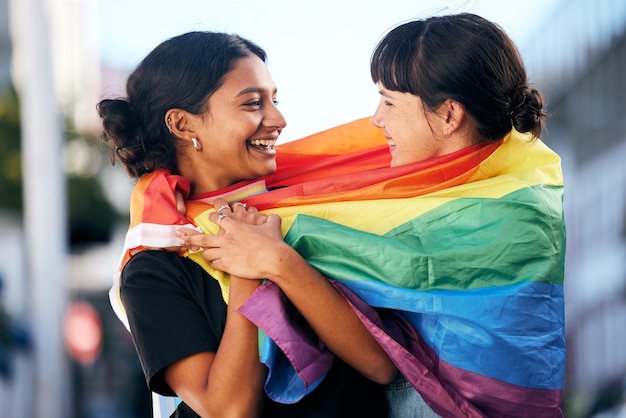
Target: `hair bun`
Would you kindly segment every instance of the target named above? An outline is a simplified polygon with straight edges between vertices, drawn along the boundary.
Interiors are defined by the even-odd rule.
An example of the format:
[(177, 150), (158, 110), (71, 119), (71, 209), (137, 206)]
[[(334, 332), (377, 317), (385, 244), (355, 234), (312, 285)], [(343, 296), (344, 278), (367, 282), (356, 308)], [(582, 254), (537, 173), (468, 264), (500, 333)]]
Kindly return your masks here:
[(105, 99), (98, 104), (97, 109), (102, 121), (103, 130), (101, 139), (110, 146), (112, 152), (110, 156), (110, 160), (113, 164), (117, 159), (123, 164), (131, 177), (138, 177), (145, 173), (148, 169), (140, 163), (145, 154), (141, 133), (138, 127), (135, 115), (129, 102), (124, 99)]
[(510, 103), (512, 109), (509, 113), (512, 125), (519, 132), (525, 133), (529, 132), (535, 137), (539, 137), (542, 129), (544, 120), (548, 115), (544, 110), (544, 101), (539, 91), (524, 86), (517, 95), (516, 99)]

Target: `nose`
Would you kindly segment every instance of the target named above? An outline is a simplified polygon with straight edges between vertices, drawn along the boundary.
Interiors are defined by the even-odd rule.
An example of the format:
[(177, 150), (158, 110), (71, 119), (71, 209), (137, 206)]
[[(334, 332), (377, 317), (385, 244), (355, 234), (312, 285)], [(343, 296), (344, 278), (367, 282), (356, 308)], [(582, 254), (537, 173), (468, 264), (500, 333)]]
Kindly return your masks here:
[(274, 127), (281, 130), (287, 125), (287, 122), (275, 103), (271, 102), (273, 103), (268, 107), (267, 113), (263, 120), (263, 125), (270, 127)]
[(370, 118), (371, 124), (378, 128), (382, 128), (384, 127), (382, 113), (380, 108), (380, 104), (379, 104), (376, 109), (374, 113)]

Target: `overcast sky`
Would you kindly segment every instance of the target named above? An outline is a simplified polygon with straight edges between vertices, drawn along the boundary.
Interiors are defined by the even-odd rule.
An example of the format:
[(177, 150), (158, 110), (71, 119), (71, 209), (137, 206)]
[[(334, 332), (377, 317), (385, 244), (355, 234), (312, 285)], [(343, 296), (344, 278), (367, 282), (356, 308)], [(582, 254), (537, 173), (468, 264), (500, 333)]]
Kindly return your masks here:
[(279, 141), (287, 141), (349, 121), (372, 114), (378, 101), (378, 93), (369, 76), (369, 57), (376, 43), (386, 31), (402, 21), (444, 13), (473, 12), (494, 21), (502, 26), (510, 34), (524, 55), (524, 44), (539, 28), (544, 18), (553, 11), (559, 0), (525, 0), (521, 1), (487, 0), (441, 1), (423, 0), (180, 0), (175, 2), (160, 0), (100, 0), (99, 21), (101, 57), (106, 65), (131, 69), (156, 45), (169, 37), (193, 30), (214, 30), (240, 34), (256, 42), (266, 50), (269, 56), (269, 67), (279, 90), (280, 107), (289, 122)]

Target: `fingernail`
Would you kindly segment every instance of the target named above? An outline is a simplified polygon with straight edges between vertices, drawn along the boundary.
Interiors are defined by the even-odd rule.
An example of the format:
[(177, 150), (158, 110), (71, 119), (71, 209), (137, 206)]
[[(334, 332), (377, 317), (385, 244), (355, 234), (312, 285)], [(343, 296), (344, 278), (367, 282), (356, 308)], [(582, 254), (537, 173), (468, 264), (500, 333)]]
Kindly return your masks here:
[(178, 243), (180, 246), (184, 246), (185, 244), (185, 240), (183, 239), (178, 239)]

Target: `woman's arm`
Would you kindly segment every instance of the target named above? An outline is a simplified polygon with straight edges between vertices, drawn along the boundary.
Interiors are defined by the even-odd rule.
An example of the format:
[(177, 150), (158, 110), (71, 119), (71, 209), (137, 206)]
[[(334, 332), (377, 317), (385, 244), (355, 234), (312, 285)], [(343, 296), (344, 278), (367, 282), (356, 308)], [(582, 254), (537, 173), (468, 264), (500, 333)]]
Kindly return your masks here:
[[(214, 268), (247, 278), (266, 278), (277, 284), (309, 323), (318, 336), (332, 352), (368, 378), (379, 383), (389, 383), (396, 373), (396, 368), (385, 352), (367, 330), (345, 299), (324, 276), (311, 266), (292, 248), (284, 242), (280, 230), (281, 219), (275, 215), (259, 215), (253, 208), (246, 210), (238, 205), (232, 213), (220, 221), (221, 233), (215, 236), (209, 235), (191, 235), (181, 237), (181, 243), (184, 247), (205, 248), (204, 257)], [(217, 214), (211, 214), (211, 221), (217, 221)], [(215, 206), (220, 207), (226, 202), (216, 201)]]
[(259, 285), (258, 281), (245, 280), (232, 276), (225, 330), (216, 353), (206, 352), (197, 354), (178, 361), (167, 368), (165, 378), (168, 384), (180, 398), (202, 417), (257, 417), (261, 408), (260, 404), (264, 374), (258, 355), (257, 327), (236, 311)]
[(257, 327), (235, 311), (259, 285), (259, 281), (232, 278), (229, 306), (224, 302), (219, 284), (209, 276), (197, 264), (174, 253), (161, 251), (144, 251), (132, 257), (122, 272), (120, 283), (120, 294), (128, 319), (134, 343), (151, 390), (167, 395), (176, 394), (201, 416), (250, 417), (257, 416), (262, 398), (262, 382), (265, 368), (259, 363)]

